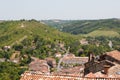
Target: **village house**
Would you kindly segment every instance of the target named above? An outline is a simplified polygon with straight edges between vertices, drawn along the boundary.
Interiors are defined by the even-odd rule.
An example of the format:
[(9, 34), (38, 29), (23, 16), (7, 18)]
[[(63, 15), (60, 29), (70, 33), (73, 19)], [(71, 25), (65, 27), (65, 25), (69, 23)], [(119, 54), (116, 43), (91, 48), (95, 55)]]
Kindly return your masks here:
[[(53, 72), (49, 74), (48, 75), (49, 70), (48, 63), (53, 65), (54, 62), (52, 58), (46, 58), (46, 60), (33, 59), (35, 60), (29, 64), (29, 69), (28, 73), (27, 71), (23, 74), (21, 75), (21, 79), (19, 80), (119, 80), (120, 78), (120, 69), (119, 58), (117, 58), (114, 56), (113, 56), (114, 54), (118, 56), (119, 56), (119, 51), (110, 51), (112, 52), (107, 52), (107, 53), (102, 55), (98, 57), (95, 57), (94, 54), (90, 54), (88, 59), (88, 57), (75, 57), (75, 55), (73, 54), (69, 54), (63, 58), (64, 59), (62, 60), (67, 62), (64, 63), (69, 64), (76, 64), (76, 63), (80, 64), (76, 61), (79, 61), (80, 63), (81, 64), (85, 64), (81, 66), (82, 65), (70, 67), (63, 67), (57, 72)], [(108, 56), (112, 55), (111, 56), (111, 57)], [(84, 62), (80, 62), (80, 61), (82, 61)], [(65, 60), (69, 60), (67, 61)], [(79, 58), (81, 59), (78, 59)]]
[(56, 52), (58, 53), (55, 53), (55, 57), (58, 58), (62, 57), (62, 56), (60, 52)]
[(120, 64), (120, 52), (116, 50), (109, 52), (107, 52), (99, 57), (101, 58), (99, 59), (104, 60), (108, 60), (114, 63)]
[(62, 59), (63, 66), (64, 65), (70, 66), (77, 65), (84, 65), (87, 61), (88, 63), (88, 57), (75, 57), (75, 55), (73, 54), (68, 54), (67, 56)]
[(85, 39), (81, 39), (80, 42), (81, 45), (88, 45), (88, 41)]
[(4, 50), (8, 50), (11, 49), (11, 46), (4, 46), (3, 48)]
[(38, 71), (42, 73), (49, 74), (50, 72), (49, 65), (48, 65), (46, 60), (34, 60), (36, 61), (32, 61), (29, 65), (29, 70), (32, 71)]
[(84, 75), (88, 77), (88, 75), (92, 73), (92, 75), (93, 73), (95, 77), (95, 74), (99, 73), (99, 74), (109, 77), (116, 78), (120, 77), (120, 73), (119, 75), (120, 71), (120, 61), (119, 63), (120, 59), (120, 52), (115, 50), (116, 51), (107, 52), (99, 57), (100, 58), (96, 58), (93, 54), (90, 54), (89, 59), (90, 60), (86, 63), (85, 64)]
[[(26, 71), (23, 75), (22, 73), (20, 80), (120, 80), (120, 78), (113, 78), (107, 77), (103, 75), (104, 77), (101, 78), (101, 77), (98, 76), (101, 75), (102, 74), (98, 73), (94, 74), (90, 73), (91, 74), (87, 75), (91, 77), (83, 77), (76, 75), (71, 75), (59, 74), (61, 75), (53, 74), (55, 75), (51, 74), (49, 75), (41, 74), (40, 72)], [(98, 77), (96, 78), (97, 75)]]
[(60, 69), (60, 71), (58, 72), (53, 73), (55, 76), (55, 74), (59, 75), (63, 75), (76, 76), (83, 77), (84, 75), (84, 66), (77, 66), (73, 67), (69, 67)]

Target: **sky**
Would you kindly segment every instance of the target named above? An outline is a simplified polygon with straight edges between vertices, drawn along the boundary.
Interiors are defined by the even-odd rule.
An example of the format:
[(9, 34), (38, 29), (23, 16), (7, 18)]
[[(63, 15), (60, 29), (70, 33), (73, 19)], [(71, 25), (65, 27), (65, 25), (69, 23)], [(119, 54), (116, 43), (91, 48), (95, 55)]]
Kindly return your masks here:
[(98, 19), (115, 18), (120, 18), (120, 0), (0, 0), (0, 20), (11, 20), (28, 19), (44, 20), (53, 19), (57, 19), (72, 20), (76, 20), (81, 19), (79, 20), (86, 19)]

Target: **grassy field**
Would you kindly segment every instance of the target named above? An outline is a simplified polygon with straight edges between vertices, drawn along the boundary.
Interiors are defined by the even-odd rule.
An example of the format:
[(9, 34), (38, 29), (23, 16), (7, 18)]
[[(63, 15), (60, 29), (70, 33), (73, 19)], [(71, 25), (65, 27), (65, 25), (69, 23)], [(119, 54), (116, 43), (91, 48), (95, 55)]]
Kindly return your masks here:
[(120, 36), (118, 32), (114, 31), (101, 30), (96, 30), (94, 31), (89, 33), (83, 36), (87, 36), (85, 37), (89, 36), (94, 37), (102, 36), (111, 37), (115, 37), (116, 35), (116, 37)]

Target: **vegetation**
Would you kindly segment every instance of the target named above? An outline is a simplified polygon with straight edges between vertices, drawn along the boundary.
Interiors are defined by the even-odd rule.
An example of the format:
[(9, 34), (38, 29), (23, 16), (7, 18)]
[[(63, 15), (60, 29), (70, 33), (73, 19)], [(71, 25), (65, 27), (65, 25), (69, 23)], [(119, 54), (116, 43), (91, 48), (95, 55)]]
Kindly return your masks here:
[(0, 64), (0, 80), (19, 80), (20, 76), (26, 69), (24, 68), (20, 68), (19, 65), (13, 63), (7, 62), (3, 62), (1, 63)]
[(107, 37), (119, 37), (120, 36), (118, 32), (110, 30), (106, 31), (108, 30), (97, 30), (93, 31), (89, 33), (84, 35), (85, 36), (89, 36), (94, 37), (103, 36), (103, 35)]
[[(28, 64), (32, 61), (31, 57), (36, 57), (41, 59), (45, 59), (47, 57), (52, 57), (54, 58), (55, 53), (60, 52), (61, 54), (65, 54), (69, 46), (70, 48), (70, 53), (74, 53), (77, 56), (88, 56), (89, 53), (94, 53), (95, 55), (99, 55), (103, 53), (112, 50), (116, 50), (114, 49), (120, 50), (120, 45), (119, 40), (120, 42), (119, 33), (119, 20), (115, 19), (111, 19), (109, 20), (102, 20), (88, 21), (90, 20), (84, 21), (77, 21), (79, 20), (71, 21), (59, 21), (55, 22), (55, 26), (56, 24), (58, 29), (57, 31), (55, 28), (50, 27), (46, 25), (41, 22), (34, 20), (30, 20), (10, 21), (4, 21), (0, 23), (0, 59), (5, 59), (5, 61), (0, 61), (0, 77), (1, 75), (0, 80), (17, 80), (20, 78), (20, 74), (24, 72), (28, 67)], [(14, 63), (11, 58), (14, 54), (18, 54), (16, 55), (15, 55), (14, 59), (18, 59), (21, 60), (17, 63)], [(86, 45), (80, 43), (81, 39), (86, 39), (87, 42), (88, 40), (88, 44)], [(112, 41), (112, 47), (111, 47), (108, 45), (109, 41)], [(67, 32), (74, 33), (72, 34), (66, 33), (64, 33)], [(64, 31), (66, 32), (62, 32), (58, 31), (60, 30)], [(16, 51), (20, 53), (19, 54), (15, 53)], [(52, 22), (51, 23), (52, 26), (54, 23)], [(73, 34), (78, 34), (80, 35), (74, 35)], [(57, 62), (59, 59), (56, 58)], [(71, 26), (75, 25), (74, 26), (74, 27)]]
[[(101, 31), (107, 32), (107, 34), (112, 33), (111, 32), (111, 30), (113, 34), (111, 36), (113, 37), (114, 35), (116, 36), (117, 34), (117, 37), (120, 32), (120, 20), (118, 19), (102, 19), (100, 20), (64, 20), (66, 21), (62, 20), (59, 20), (59, 22), (55, 22), (54, 20), (42, 21), (49, 25), (54, 27), (64, 32), (68, 32), (74, 34), (85, 34), (89, 36), (90, 35), (91, 37), (93, 32), (94, 34), (95, 32), (95, 35), (92, 36), (110, 36), (111, 35), (106, 35), (105, 33), (100, 34), (102, 35), (97, 34), (98, 33)], [(108, 32), (109, 30), (110, 32)]]

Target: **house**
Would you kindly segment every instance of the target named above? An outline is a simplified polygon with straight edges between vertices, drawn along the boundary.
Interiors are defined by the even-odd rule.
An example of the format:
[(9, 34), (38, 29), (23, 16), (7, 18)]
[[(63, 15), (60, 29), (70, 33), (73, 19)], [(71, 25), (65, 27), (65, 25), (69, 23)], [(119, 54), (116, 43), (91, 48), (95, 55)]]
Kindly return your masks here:
[(72, 53), (68, 53), (70, 54), (66, 54), (68, 55), (63, 58), (75, 58), (75, 55)]
[(87, 61), (88, 63), (88, 57), (75, 57), (75, 55), (73, 54), (69, 54), (62, 59), (63, 67), (65, 65), (69, 66), (74, 65), (82, 65), (86, 63)]
[(56, 52), (58, 53), (55, 53), (55, 57), (58, 58), (62, 57), (62, 56), (60, 52)]
[(107, 75), (107, 77), (117, 78), (120, 77), (120, 73), (119, 75), (120, 70), (120, 66), (119, 62), (120, 58), (120, 52), (115, 50), (116, 51), (107, 52), (99, 57), (100, 58), (97, 58), (92, 54), (89, 55), (89, 61), (86, 63), (85, 64), (84, 74), (85, 76), (91, 73), (95, 74), (99, 72), (100, 73), (102, 74), (100, 75)]
[(99, 57), (101, 58), (99, 59), (104, 60), (108, 60), (115, 63), (120, 64), (120, 52), (116, 50), (109, 52), (107, 52)]
[(81, 64), (81, 65), (87, 62), (88, 62), (88, 57), (75, 57), (73, 58), (63, 58), (62, 62), (65, 64)]
[(72, 75), (70, 76), (76, 76), (83, 77), (84, 73), (84, 67), (82, 66), (74, 66), (76, 67), (71, 67), (63, 68), (58, 72), (54, 74), (61, 75), (70, 75), (68, 76)]
[(55, 75), (49, 74), (50, 75), (41, 74), (41, 73), (37, 71), (35, 72), (31, 71), (27, 71), (25, 72), (21, 75), (21, 76), (20, 80), (87, 80), (89, 79), (85, 79), (80, 77), (76, 75), (65, 75), (63, 74), (57, 75), (53, 74)]
[(114, 64), (106, 60), (102, 60), (104, 61), (92, 61), (85, 63), (85, 67), (84, 72), (85, 75), (91, 72), (94, 73), (99, 72), (103, 72), (101, 73), (107, 74), (109, 72), (107, 72), (110, 67), (114, 66)]
[(92, 78), (97, 78), (95, 77), (102, 78), (107, 78), (107, 75), (103, 74), (100, 72), (92, 73), (91, 71), (90, 73), (85, 76), (85, 77)]
[(49, 65), (48, 65), (46, 60), (34, 60), (36, 61), (32, 61), (29, 65), (29, 70), (32, 71), (38, 71), (42, 73), (48, 74), (50, 72)]
[(113, 77), (114, 78), (115, 77), (119, 77), (120, 79), (120, 65), (116, 65), (112, 67), (108, 70), (108, 74), (106, 75)]
[(8, 50), (11, 49), (11, 46), (4, 46), (3, 48), (4, 50)]
[(82, 39), (81, 41), (80, 39), (80, 44), (83, 45), (88, 45), (88, 41), (86, 39)]

